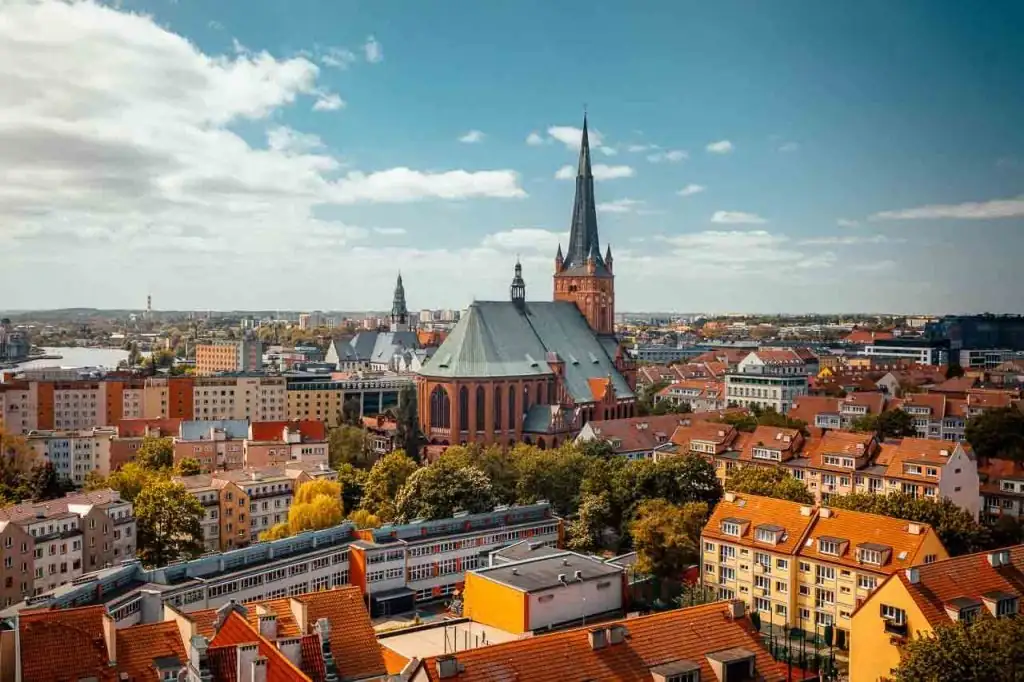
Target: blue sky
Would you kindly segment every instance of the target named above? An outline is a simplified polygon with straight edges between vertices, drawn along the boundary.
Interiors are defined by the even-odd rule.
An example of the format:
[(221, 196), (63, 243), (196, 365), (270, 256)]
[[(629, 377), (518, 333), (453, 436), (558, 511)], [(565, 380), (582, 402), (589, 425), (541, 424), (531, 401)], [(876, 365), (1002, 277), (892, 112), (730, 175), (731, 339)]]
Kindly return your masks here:
[(1024, 52), (1024, 4), (987, 1), (983, 9), (955, 2), (574, 2), (260, 2), (132, 1), (106, 5), (11, 2), (0, 7), (0, 95), (1, 164), (16, 181), (0, 194), (1, 239), (12, 261), (0, 273), (11, 307), (140, 306), (150, 291), (158, 308), (378, 309), (387, 307), (395, 274), (401, 268), (414, 307), (463, 307), (474, 298), (505, 298), (516, 254), (523, 259), (529, 297), (549, 298), (553, 250), (569, 225), (573, 182), (555, 175), (573, 161), (584, 102), (596, 133), (601, 236), (615, 251), (619, 310), (890, 312), (1022, 311), (1020, 263), (1024, 257)]

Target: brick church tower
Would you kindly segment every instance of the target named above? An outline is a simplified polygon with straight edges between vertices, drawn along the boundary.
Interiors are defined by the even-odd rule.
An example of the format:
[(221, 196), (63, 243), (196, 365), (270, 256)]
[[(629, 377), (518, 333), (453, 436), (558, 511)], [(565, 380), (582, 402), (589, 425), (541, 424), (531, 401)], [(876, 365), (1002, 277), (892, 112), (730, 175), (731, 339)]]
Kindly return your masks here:
[(560, 244), (555, 260), (553, 300), (573, 302), (580, 310), (595, 333), (602, 335), (614, 334), (614, 281), (612, 257), (610, 247), (603, 258), (600, 252), (593, 179), (586, 115), (584, 119), (569, 245), (564, 257)]

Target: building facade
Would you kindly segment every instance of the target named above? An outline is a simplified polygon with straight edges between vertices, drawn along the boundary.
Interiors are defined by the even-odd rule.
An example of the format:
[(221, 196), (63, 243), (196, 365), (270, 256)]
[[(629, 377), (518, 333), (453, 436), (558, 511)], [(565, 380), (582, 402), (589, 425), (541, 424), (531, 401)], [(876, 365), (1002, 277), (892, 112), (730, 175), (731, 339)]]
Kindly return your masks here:
[(261, 342), (254, 336), (236, 340), (216, 340), (210, 343), (198, 344), (196, 348), (196, 374), (201, 376), (225, 372), (231, 373), (259, 371), (262, 367), (263, 348)]

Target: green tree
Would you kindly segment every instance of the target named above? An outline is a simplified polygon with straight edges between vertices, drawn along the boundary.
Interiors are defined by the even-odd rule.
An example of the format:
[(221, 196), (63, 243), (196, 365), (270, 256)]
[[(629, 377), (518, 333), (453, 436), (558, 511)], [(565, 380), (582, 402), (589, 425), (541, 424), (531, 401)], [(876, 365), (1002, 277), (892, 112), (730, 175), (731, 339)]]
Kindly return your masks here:
[(368, 435), (362, 428), (343, 424), (330, 430), (328, 437), (328, 447), (329, 457), (332, 467), (336, 468), (346, 463), (362, 468), (369, 468), (373, 463), (373, 455), (371, 451)]
[(58, 476), (52, 462), (46, 462), (32, 468), (27, 480), (32, 500), (38, 502), (52, 500), (63, 496), (73, 488)]
[(412, 473), (418, 469), (417, 464), (401, 450), (397, 450), (377, 460), (370, 470), (364, 485), (361, 507), (374, 514), (384, 521), (391, 521), (395, 516), (395, 499), (400, 489)]
[(636, 517), (631, 526), (633, 545), (637, 553), (636, 571), (672, 580), (680, 580), (686, 568), (697, 560), (700, 532), (709, 515), (709, 506), (701, 502), (692, 502), (679, 506), (662, 499), (652, 499), (643, 501), (638, 507)]
[(150, 436), (146, 436), (136, 453), (135, 460), (143, 467), (152, 471), (164, 469), (170, 469), (173, 465), (173, 439)]
[(344, 516), (344, 510), (342, 506), (342, 483), (325, 479), (315, 479), (301, 484), (296, 491), (294, 499), (289, 509), (288, 522), (289, 531), (292, 535), (307, 531), (324, 529), (340, 524)]
[(106, 477), (102, 476), (96, 469), (89, 471), (85, 477), (83, 485), (83, 490), (89, 492), (106, 489), (111, 487)]
[(361, 426), (361, 404), (358, 399), (353, 398), (345, 401), (342, 406), (342, 423), (352, 426)]
[(194, 458), (186, 457), (179, 461), (177, 465), (174, 468), (175, 475), (184, 477), (187, 476), (193, 476), (202, 473), (202, 468), (200, 462)]
[(515, 501), (518, 472), (514, 451), (496, 446), (482, 447), (477, 444), (450, 446), (442, 455), (440, 460), (458, 467), (474, 467), (483, 471), (491, 482), (492, 490), (499, 503), (511, 503)]
[(938, 499), (926, 497), (914, 498), (904, 493), (895, 492), (887, 495), (880, 495), (868, 493), (857, 493), (830, 497), (829, 506), (841, 509), (848, 509), (872, 513), (929, 524), (935, 531), (950, 555), (954, 556), (982, 551), (994, 546), (990, 529), (974, 520), (972, 515), (947, 498)]
[(567, 547), (572, 550), (580, 552), (592, 552), (600, 548), (602, 544), (602, 534), (608, 526), (612, 516), (611, 497), (606, 491), (599, 494), (592, 494), (584, 493), (581, 497), (577, 516), (568, 524), (567, 533), (568, 538)]
[(132, 341), (129, 348), (129, 353), (126, 361), (128, 366), (129, 367), (133, 367), (139, 364), (140, 360), (142, 359), (142, 355), (136, 343)]
[(747, 465), (741, 468), (736, 468), (725, 482), (725, 489), (736, 492), (770, 497), (808, 504), (813, 504), (815, 500), (804, 484), (796, 479), (785, 470), (779, 467)]
[(958, 364), (950, 363), (947, 368), (945, 375), (946, 380), (964, 376), (965, 374), (963, 367)]
[(516, 498), (519, 503), (528, 504), (541, 499), (548, 500), (557, 514), (564, 516), (571, 516), (577, 508), (581, 485), (589, 462), (588, 458), (572, 445), (567, 444), (555, 449), (543, 450), (532, 446), (520, 444), (514, 447), (512, 455), (515, 460), (518, 474), (516, 486)]
[(403, 484), (395, 499), (396, 517), (404, 523), (416, 518), (437, 519), (450, 517), (457, 511), (467, 511), (471, 513), (479, 513), (491, 510), (496, 504), (496, 499), (486, 474), (473, 466), (457, 466), (450, 461), (440, 460), (435, 463), (414, 471)]
[(609, 441), (597, 438), (585, 441), (576, 444), (576, 446), (582, 454), (588, 457), (605, 459), (609, 458), (616, 457), (615, 449)]
[(348, 515), (347, 520), (354, 524), (357, 529), (374, 528), (381, 525), (381, 520), (377, 517), (364, 509), (356, 509)]
[(1020, 461), (1024, 460), (1024, 412), (1016, 408), (1010, 407), (985, 410), (979, 415), (970, 419), (966, 425), (965, 436), (978, 458), (999, 458)]
[(357, 468), (348, 462), (336, 467), (339, 482), (342, 486), (342, 500), (344, 509), (354, 510), (360, 507), (363, 498), (365, 485), (369, 474), (367, 470)]
[(866, 433), (875, 433), (879, 440), (890, 438), (912, 437), (917, 435), (913, 417), (901, 409), (886, 410), (878, 415), (865, 415), (854, 420), (851, 424), (851, 430)]
[(970, 625), (963, 622), (943, 624), (936, 627), (932, 633), (914, 635), (904, 646), (900, 662), (893, 677), (894, 682), (960, 682), (964, 680), (991, 682), (1017, 682), (1024, 673), (1024, 618), (994, 618), (986, 614)]
[(667, 381), (660, 381), (652, 384), (639, 390), (636, 406), (636, 412), (637, 416), (646, 416), (652, 413), (655, 406), (654, 401), (655, 396), (662, 390), (671, 384)]
[(202, 532), (200, 520), (204, 513), (203, 507), (197, 498), (187, 491), (184, 486), (166, 479), (158, 479), (149, 483), (134, 499), (134, 511), (137, 525), (138, 555), (146, 566), (163, 566), (172, 561), (196, 557), (202, 550)]
[(161, 474), (141, 466), (138, 462), (128, 462), (109, 476), (107, 483), (111, 488), (118, 491), (123, 499), (133, 503), (145, 487), (162, 478)]
[(419, 422), (416, 391), (414, 386), (410, 385), (402, 388), (399, 393), (399, 400), (398, 405), (393, 412), (397, 427), (397, 436), (398, 446), (415, 460), (419, 460), (423, 439), (419, 427)]
[(260, 533), (259, 538), (260, 542), (265, 542), (283, 539), (291, 536), (291, 532), (288, 521), (276, 523), (267, 530)]

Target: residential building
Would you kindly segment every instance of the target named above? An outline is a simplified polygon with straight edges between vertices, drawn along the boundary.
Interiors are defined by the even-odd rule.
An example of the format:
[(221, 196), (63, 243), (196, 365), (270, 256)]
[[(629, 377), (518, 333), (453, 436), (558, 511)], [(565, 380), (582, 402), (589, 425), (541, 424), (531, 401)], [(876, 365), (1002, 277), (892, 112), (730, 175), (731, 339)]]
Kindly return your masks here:
[(702, 531), (702, 582), (718, 589), (720, 598), (743, 600), (751, 609), (761, 614), (761, 622), (784, 631), (795, 629), (820, 635), (826, 626), (833, 626), (833, 645), (844, 649), (849, 646), (853, 612), (887, 576), (909, 567), (946, 558), (948, 554), (931, 526), (883, 516), (827, 507), (814, 507), (784, 500), (727, 492)]
[(12, 435), (22, 435), (32, 430), (39, 428), (38, 409), (38, 384), (34, 382), (20, 382), (0, 382), (0, 424), (6, 432)]
[(675, 362), (699, 355), (701, 351), (691, 346), (674, 346), (663, 344), (638, 344), (629, 349), (629, 354), (637, 361), (643, 363), (664, 363)]
[(387, 679), (385, 662), (358, 590), (348, 587), (246, 604), (228, 603), (224, 607), (186, 614), (168, 606), (160, 609), (158, 621), (119, 629), (102, 605), (60, 610), (40, 610), (18, 614), (11, 630), (2, 633), (4, 654), (19, 658), (17, 664), (1, 659), (13, 682), (62, 682), (66, 680), (130, 680), (134, 682), (165, 682), (175, 680), (218, 682), (323, 682), (327, 680), (381, 682)]
[(175, 465), (187, 457), (198, 461), (203, 471), (210, 472), (219, 469), (240, 469), (244, 463), (244, 442), (249, 436), (249, 422), (245, 420), (221, 420), (217, 421), (183, 421), (180, 426), (178, 437), (173, 439)]
[(592, 680), (596, 682), (617, 682), (623, 680), (652, 680), (656, 682), (729, 682), (736, 680), (757, 680), (765, 682), (797, 682), (816, 678), (799, 669), (774, 660), (766, 649), (742, 602), (737, 600), (679, 609), (526, 638), (428, 658), (411, 664), (410, 679), (416, 682), (451, 680), (455, 682), (491, 682), (497, 679), (560, 682), (567, 680)]
[(283, 421), (287, 419), (287, 383), (285, 377), (253, 376), (237, 376), (197, 378), (193, 391), (193, 412), (192, 419), (202, 421), (235, 420), (248, 420), (254, 422)]
[(771, 408), (782, 414), (788, 412), (794, 401), (808, 393), (808, 376), (804, 358), (793, 350), (779, 349), (775, 350), (761, 350), (749, 353), (737, 366), (737, 371), (725, 374), (725, 398), (729, 404), (747, 407)]
[(110, 473), (110, 451), (112, 440), (116, 435), (116, 429), (112, 427), (94, 427), (86, 429), (62, 431), (46, 431), (36, 430), (28, 432), (25, 438), (26, 443), (33, 450), (37, 463), (51, 463), (58, 476), (76, 487), (82, 487), (90, 470), (107, 477)]
[(895, 338), (888, 340), (876, 340), (873, 344), (863, 347), (862, 354), (874, 358), (881, 358), (907, 360), (927, 365), (945, 365), (949, 362), (950, 342), (928, 340), (923, 338)]
[(22, 360), (28, 356), (31, 345), (28, 332), (14, 328), (9, 318), (2, 318), (0, 322), (0, 362), (10, 362)]
[(412, 377), (389, 374), (370, 376), (340, 376), (336, 378), (313, 374), (303, 375), (291, 375), (287, 376), (286, 407), (285, 418), (291, 421), (314, 420), (323, 422), (332, 428), (343, 423), (343, 413), (346, 404), (358, 405), (359, 417), (371, 417), (398, 406), (402, 389), (416, 385)]
[(254, 335), (242, 339), (232, 340), (216, 340), (196, 345), (196, 374), (200, 376), (222, 373), (231, 373), (259, 371), (262, 367), (262, 359), (263, 351), (261, 342)]
[(625, 615), (626, 572), (620, 567), (595, 558), (571, 552), (545, 552), (541, 556), (480, 568), (467, 572), (461, 614), (477, 622), (517, 634), (541, 632), (552, 629), (573, 626), (590, 621)]
[(1021, 359), (1019, 352), (1009, 349), (963, 349), (958, 352), (959, 364), (965, 371), (976, 370), (991, 370), (1006, 362)]
[(308, 420), (300, 421), (281, 421), (255, 422), (250, 424), (248, 437), (243, 444), (243, 459), (245, 467), (260, 467), (289, 464), (299, 462), (315, 465), (328, 465), (328, 449), (326, 425), (322, 421)]
[(906, 568), (890, 575), (856, 611), (853, 617), (854, 639), (850, 651), (850, 682), (874, 682), (891, 678), (893, 671), (899, 664), (903, 645), (913, 636), (928, 636), (939, 626), (962, 622), (971, 622), (984, 615), (998, 618), (1018, 616), (1023, 591), (1020, 579), (1024, 566), (1024, 544), (1003, 549), (961, 556)]
[(633, 460), (653, 458), (658, 450), (672, 445), (671, 439), (677, 428), (701, 421), (709, 421), (720, 418), (725, 412), (669, 414), (606, 420), (593, 420), (583, 426), (575, 442), (580, 443), (596, 440), (602, 440), (608, 443), (617, 455)]
[(1024, 465), (1010, 459), (986, 459), (978, 463), (981, 497), (981, 512), (986, 520), (993, 521), (1004, 515), (1018, 518), (1024, 515)]
[(110, 441), (109, 472), (115, 471), (128, 462), (133, 460), (139, 448), (147, 437), (163, 438), (173, 438), (179, 435), (180, 431), (181, 419), (173, 418), (166, 419), (162, 418), (144, 419), (123, 419), (115, 423), (116, 434)]
[(869, 416), (877, 416), (885, 410), (887, 398), (885, 394), (880, 392), (854, 392), (840, 398), (824, 396), (802, 396), (795, 401), (788, 412), (789, 417), (803, 421), (809, 426), (825, 429), (849, 429), (855, 420)]
[(575, 198), (568, 248), (564, 256), (560, 245), (554, 260), (553, 301), (528, 301), (520, 263), (516, 264), (508, 301), (475, 301), (418, 375), (418, 404), (421, 429), (436, 451), (453, 444), (473, 443), (506, 445), (521, 441), (551, 448), (574, 437), (589, 420), (631, 417), (635, 408), (635, 363), (624, 351), (614, 334), (614, 274), (610, 248), (603, 257), (600, 250), (588, 132), (585, 119), (579, 159)]
[[(739, 432), (732, 426), (727, 424), (708, 421), (692, 421), (687, 424), (682, 424), (676, 428), (670, 439), (672, 443), (678, 447), (677, 453), (690, 453), (700, 454), (710, 459), (725, 452), (737, 438)], [(666, 453), (667, 457), (676, 453)], [(662, 453), (656, 453), (656, 457)]]
[(689, 379), (675, 382), (658, 392), (654, 398), (655, 403), (666, 401), (677, 407), (685, 405), (693, 412), (709, 412), (725, 409), (726, 404), (724, 384), (720, 381), (710, 381), (698, 379)]
[(394, 420), (379, 414), (373, 417), (362, 417), (363, 430), (367, 433), (368, 447), (374, 455), (379, 456), (389, 453), (400, 447), (399, 442), (398, 423)]
[(0, 554), (4, 571), (0, 576), (0, 603), (8, 606), (32, 595), (37, 595), (75, 580), (84, 574), (136, 556), (135, 522), (131, 503), (123, 501), (113, 489), (71, 495), (44, 503), (24, 503), (0, 509)]

